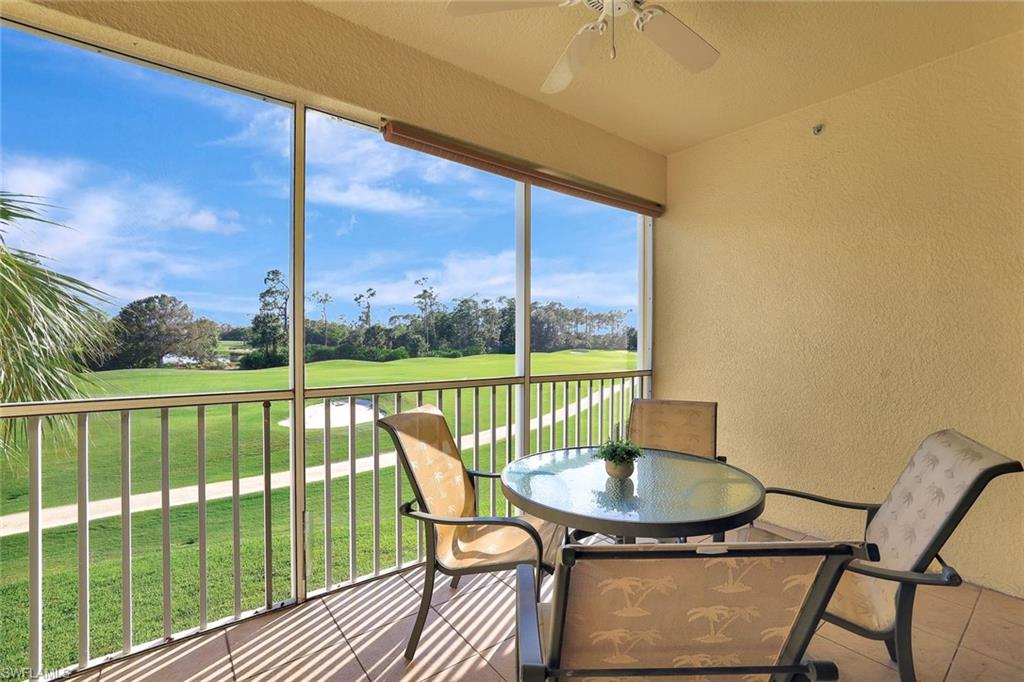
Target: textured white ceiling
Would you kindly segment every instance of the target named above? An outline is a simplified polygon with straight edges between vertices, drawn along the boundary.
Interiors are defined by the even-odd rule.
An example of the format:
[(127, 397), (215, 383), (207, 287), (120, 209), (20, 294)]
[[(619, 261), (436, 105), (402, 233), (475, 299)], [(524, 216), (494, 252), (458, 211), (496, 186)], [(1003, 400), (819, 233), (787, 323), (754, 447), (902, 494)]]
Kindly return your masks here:
[(539, 87), (575, 30), (595, 14), (584, 6), (536, 8), (462, 18), (447, 16), (443, 2), (345, 2), (311, 0), (315, 5), (390, 38), (465, 69), (658, 152), (669, 153), (828, 98), (1024, 27), (1024, 5), (1016, 3), (883, 2), (879, 3), (833, 2), (826, 3), (666, 2), (661, 4), (721, 50), (721, 59), (705, 72), (691, 75), (622, 20), (616, 28), (618, 58), (611, 62), (603, 49), (568, 90), (554, 96), (540, 94)]

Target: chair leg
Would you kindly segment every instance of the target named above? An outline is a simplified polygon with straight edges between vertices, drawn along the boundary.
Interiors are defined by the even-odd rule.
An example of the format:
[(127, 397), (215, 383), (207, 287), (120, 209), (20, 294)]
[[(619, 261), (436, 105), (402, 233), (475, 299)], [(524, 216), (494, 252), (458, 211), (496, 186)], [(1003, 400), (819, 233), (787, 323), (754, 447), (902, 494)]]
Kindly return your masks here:
[(457, 575), (453, 576), (450, 582), (450, 588), (453, 589), (457, 589), (461, 576)]
[(902, 584), (898, 590), (896, 606), (896, 620), (894, 638), (895, 660), (898, 670), (900, 682), (916, 682), (913, 657), (912, 638), (912, 613), (916, 586), (909, 584)]
[(404, 656), (407, 660), (412, 661), (429, 611), (434, 584), (435, 572), (435, 567), (433, 561), (428, 561), (425, 567), (424, 581), (420, 607)]
[(889, 638), (885, 639), (884, 642), (885, 646), (891, 661), (896, 662), (897, 660), (897, 653), (895, 636), (894, 635)]

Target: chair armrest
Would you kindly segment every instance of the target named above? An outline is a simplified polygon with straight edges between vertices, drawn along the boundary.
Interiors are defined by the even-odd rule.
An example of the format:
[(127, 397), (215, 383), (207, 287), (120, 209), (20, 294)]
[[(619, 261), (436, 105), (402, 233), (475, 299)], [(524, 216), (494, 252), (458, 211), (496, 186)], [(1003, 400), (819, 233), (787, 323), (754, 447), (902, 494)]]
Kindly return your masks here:
[(414, 502), (408, 501), (399, 506), (401, 514), (408, 517), (428, 524), (451, 525), (494, 525), (515, 527), (527, 533), (534, 543), (537, 555), (536, 566), (539, 575), (542, 570), (544, 550), (543, 543), (538, 531), (529, 523), (519, 518), (511, 517), (476, 516), (472, 517), (451, 517), (439, 516), (413, 509)]
[(519, 675), (518, 679), (524, 682), (544, 682), (546, 675), (544, 664), (536, 597), (538, 585), (536, 574), (527, 563), (517, 566), (516, 577), (516, 659)]
[(848, 571), (876, 578), (918, 585), (947, 586), (958, 586), (962, 583), (962, 579), (955, 569), (945, 563), (940, 557), (936, 556), (942, 567), (941, 572), (919, 572), (888, 569), (880, 567), (858, 560), (851, 561), (847, 566)]
[(468, 469), (467, 470), (468, 475), (472, 478), (483, 478), (496, 479), (500, 478), (501, 474), (500, 472), (487, 472)]
[(773, 487), (769, 487), (764, 491), (768, 494), (777, 494), (795, 497), (829, 505), (850, 509), (864, 510), (867, 511), (876, 510), (882, 505), (871, 503), (847, 501), (836, 499), (796, 490)]
[(856, 502), (836, 499), (801, 491), (783, 488), (773, 487), (769, 487), (765, 489), (766, 494), (776, 494), (798, 498), (832, 506), (848, 509), (861, 510), (867, 513), (866, 523), (869, 524), (881, 505), (876, 503)]

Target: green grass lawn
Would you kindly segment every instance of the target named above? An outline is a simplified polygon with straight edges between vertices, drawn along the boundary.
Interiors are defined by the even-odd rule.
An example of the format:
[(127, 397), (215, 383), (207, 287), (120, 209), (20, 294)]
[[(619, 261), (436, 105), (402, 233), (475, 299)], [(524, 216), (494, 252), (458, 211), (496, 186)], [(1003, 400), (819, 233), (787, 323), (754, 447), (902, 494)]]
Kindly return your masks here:
[[(378, 474), (380, 508), (373, 508), (373, 475), (369, 472), (356, 476), (357, 527), (348, 529), (349, 480), (339, 478), (332, 483), (332, 570), (335, 583), (348, 578), (349, 537), (355, 538), (358, 574), (372, 572), (374, 516), (379, 516), (379, 567), (396, 565), (395, 470), (387, 467)], [(71, 665), (77, 660), (78, 595), (76, 525), (44, 531), (44, 658), (47, 669)], [(115, 517), (90, 523), (92, 656), (119, 651), (121, 638), (121, 518)], [(507, 357), (483, 356), (457, 359), (415, 359), (384, 363), (332, 361), (309, 365), (310, 382), (315, 385), (343, 385), (505, 374)], [(175, 393), (262, 388), (284, 376), (284, 368), (258, 371), (134, 370), (104, 373), (100, 385), (104, 394)], [(159, 509), (132, 515), (134, 640), (142, 643), (162, 636), (161, 527)], [(23, 667), (27, 660), (27, 537), (17, 534), (0, 541), (0, 669)], [(198, 626), (198, 555), (197, 506), (172, 507), (172, 599), (175, 631)], [(208, 507), (209, 620), (233, 613), (231, 500), (212, 500)], [(252, 494), (241, 499), (243, 610), (258, 607), (264, 598), (262, 494)], [(116, 415), (96, 415), (91, 421), (90, 494), (95, 499), (120, 495), (119, 423)], [(159, 489), (159, 411), (133, 413), (132, 434), (132, 492)], [(196, 481), (196, 408), (180, 408), (170, 412), (171, 486), (194, 485)], [(76, 502), (74, 449), (48, 438), (44, 455), (44, 499), (47, 506)], [(635, 354), (620, 352), (534, 354), (534, 373), (607, 371), (633, 368)], [(210, 481), (230, 479), (230, 408), (207, 407), (207, 476)], [(289, 597), (288, 489), (272, 491), (275, 600)], [(324, 587), (324, 554), (323, 483), (308, 484), (310, 590)], [(262, 473), (260, 407), (247, 405), (240, 410), (242, 476)], [(8, 463), (3, 472), (3, 513), (22, 511), (27, 503), (23, 464)], [(288, 468), (288, 429), (276, 423), (288, 416), (284, 401), (272, 408), (272, 468), (280, 471)], [(492, 460), (488, 445), (462, 452), (468, 466), (500, 470), (507, 459), (507, 443), (499, 440)], [(323, 464), (322, 431), (309, 431), (307, 466)], [(347, 460), (347, 432), (332, 428), (332, 463)], [(409, 523), (403, 523), (403, 554), (407, 562), (416, 559), (416, 529)], [(598, 404), (592, 414), (582, 413), (582, 441), (598, 439)], [(371, 424), (357, 426), (357, 458), (371, 454)], [(473, 389), (463, 390), (462, 433), (471, 433)], [(481, 388), (478, 429), (489, 428), (490, 388)], [(507, 390), (499, 387), (495, 393), (496, 425), (504, 430)], [(565, 427), (570, 444), (575, 440), (576, 418), (554, 426), (555, 444), (561, 443)], [(456, 423), (454, 390), (443, 395), (445, 412), (454, 430)], [(481, 513), (490, 513), (491, 492), (486, 483), (481, 491)], [(540, 438), (545, 449), (552, 438), (551, 425), (546, 423)], [(492, 493), (498, 513), (507, 508), (498, 488)], [(396, 409), (391, 395), (380, 402), (387, 412)], [(542, 410), (550, 410), (550, 391), (544, 387)], [(608, 435), (610, 410), (605, 402), (603, 432)], [(403, 395), (403, 409), (414, 405), (416, 394)], [(390, 440), (381, 432), (381, 450), (392, 450)], [(562, 385), (555, 392), (555, 407), (563, 405)], [(569, 402), (576, 402), (576, 384), (569, 385)], [(536, 431), (529, 440), (529, 451), (536, 451)], [(412, 499), (407, 483), (399, 499)], [(531, 398), (532, 414), (537, 412), (535, 388)], [(436, 395), (426, 394), (423, 401), (437, 403)]]
[[(308, 378), (311, 386), (337, 386), (500, 376), (511, 372), (511, 356), (488, 355), (454, 359), (420, 358), (381, 363), (347, 360), (327, 361), (308, 365)], [(279, 388), (287, 383), (286, 368), (247, 371), (171, 369), (124, 370), (96, 373), (92, 393), (97, 396), (189, 393)], [(90, 416), (90, 500), (120, 496), (120, 417), (116, 412)], [(132, 491), (136, 494), (160, 489), (160, 410), (142, 410), (131, 413)], [(55, 429), (44, 430), (43, 499), (45, 508), (76, 502), (77, 456), (74, 443), (61, 438)], [(197, 408), (169, 409), (170, 472), (172, 488), (197, 483)], [(533, 374), (621, 370), (635, 367), (635, 353), (620, 351), (563, 352), (533, 355)], [(206, 407), (207, 479), (212, 482), (231, 478), (231, 414), (229, 405)], [(258, 403), (240, 406), (240, 470), (243, 477), (262, 473), (262, 408)], [(24, 458), (0, 464), (0, 514), (27, 511), (27, 469)], [(278, 423), (289, 418), (288, 401), (278, 401), (271, 408), (271, 467), (274, 472), (288, 469), (289, 428)], [(458, 424), (462, 434), (473, 433), (473, 389), (464, 389), (460, 425), (455, 414), (456, 390), (445, 391), (442, 397), (445, 413), (454, 431)], [(322, 463), (323, 431), (311, 430), (307, 434), (308, 461)], [(347, 427), (332, 428), (332, 452), (335, 459), (347, 459)], [(490, 388), (480, 388), (478, 429), (490, 429)], [(495, 393), (496, 425), (505, 425), (508, 389), (500, 386)], [(356, 426), (357, 452), (370, 453), (372, 424)], [(395, 410), (393, 395), (381, 398), (381, 407), (389, 413)], [(416, 405), (417, 394), (403, 394), (402, 409)], [(436, 392), (423, 396), (425, 402), (437, 403)], [(563, 395), (560, 389), (555, 396), (556, 408), (562, 405)], [(544, 410), (550, 410), (550, 395), (544, 391)], [(575, 383), (570, 385), (570, 402), (575, 401)], [(537, 404), (531, 399), (531, 415), (536, 416)]]

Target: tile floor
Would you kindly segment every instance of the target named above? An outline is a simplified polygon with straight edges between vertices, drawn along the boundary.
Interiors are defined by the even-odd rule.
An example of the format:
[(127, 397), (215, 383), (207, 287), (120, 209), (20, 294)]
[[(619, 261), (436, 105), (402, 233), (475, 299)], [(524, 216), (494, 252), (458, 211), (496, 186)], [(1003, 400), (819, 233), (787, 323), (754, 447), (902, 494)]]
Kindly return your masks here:
[[(270, 613), (221, 630), (112, 664), (75, 679), (96, 682), (263, 680), (285, 681), (430, 680), (437, 681), (510, 682), (514, 680), (514, 593), (512, 572), (463, 578), (460, 588), (452, 591), (446, 581), (439, 584), (415, 661), (409, 665), (402, 656), (418, 604), (423, 569), (413, 569), (307, 602), (301, 606)], [(1024, 682), (1024, 601), (966, 584), (957, 588), (923, 588), (916, 602), (914, 643), (919, 680), (931, 682)], [(810, 645), (809, 656), (836, 661), (844, 681), (887, 682), (899, 679), (882, 643), (866, 640), (824, 623)], [(763, 529), (797, 540), (803, 537), (762, 524)], [(765, 538), (761, 530), (754, 529), (752, 540)]]

